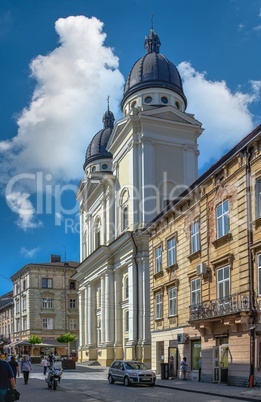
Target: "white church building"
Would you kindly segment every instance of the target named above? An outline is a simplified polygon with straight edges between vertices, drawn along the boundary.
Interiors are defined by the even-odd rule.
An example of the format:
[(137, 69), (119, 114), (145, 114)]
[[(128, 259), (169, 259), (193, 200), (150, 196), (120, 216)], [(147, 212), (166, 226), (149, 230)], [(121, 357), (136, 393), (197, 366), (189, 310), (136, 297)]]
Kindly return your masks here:
[(178, 70), (160, 51), (160, 39), (152, 28), (145, 40), (145, 54), (133, 66), (126, 81), (121, 106), (123, 117), (115, 122), (113, 113), (108, 109), (103, 117), (104, 127), (94, 136), (87, 149), (84, 164), (84, 177), (79, 186), (77, 197), (80, 207), (81, 230), (80, 243), (81, 262), (74, 277), (79, 283), (79, 344), (78, 355), (79, 361), (97, 361), (103, 365), (108, 365), (116, 358), (138, 359), (150, 363), (151, 346), (150, 323), (149, 259), (148, 238), (140, 232), (163, 208), (166, 201), (175, 197), (196, 180), (198, 173), (198, 138), (203, 130), (200, 122), (196, 120), (192, 114), (186, 113), (187, 102)]

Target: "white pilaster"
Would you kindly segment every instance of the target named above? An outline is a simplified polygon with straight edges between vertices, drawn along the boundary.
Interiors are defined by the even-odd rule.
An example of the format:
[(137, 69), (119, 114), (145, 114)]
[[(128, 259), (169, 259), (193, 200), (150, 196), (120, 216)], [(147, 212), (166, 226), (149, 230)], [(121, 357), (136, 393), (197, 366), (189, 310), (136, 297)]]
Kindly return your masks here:
[(88, 288), (86, 285), (84, 293), (84, 313), (85, 317), (84, 324), (84, 332), (83, 330), (84, 344), (87, 345), (88, 345), (89, 341), (88, 343)]
[(115, 346), (121, 346), (122, 344), (123, 333), (122, 332), (122, 311), (120, 303), (122, 302), (122, 276), (121, 272), (117, 271), (116, 270), (114, 277), (114, 288), (115, 308)]
[(134, 261), (128, 266), (129, 288), (129, 343), (131, 343), (136, 344), (137, 340), (137, 316), (138, 312), (137, 299), (137, 275), (135, 262)]
[(104, 344), (105, 342), (105, 289), (104, 280), (104, 276), (102, 275), (100, 279), (101, 283), (101, 344)]

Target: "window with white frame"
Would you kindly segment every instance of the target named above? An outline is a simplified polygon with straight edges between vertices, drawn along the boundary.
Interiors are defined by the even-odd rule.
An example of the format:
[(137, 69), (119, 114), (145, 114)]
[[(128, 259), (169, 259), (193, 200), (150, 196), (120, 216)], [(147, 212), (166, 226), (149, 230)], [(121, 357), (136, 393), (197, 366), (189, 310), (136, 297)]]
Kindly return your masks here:
[(157, 319), (161, 319), (163, 316), (163, 294), (161, 293), (157, 293), (155, 297), (155, 318)]
[(22, 300), (22, 310), (25, 311), (27, 307), (27, 301), (25, 296)]
[(20, 301), (18, 301), (20, 300), (16, 301), (15, 306), (15, 308), (16, 314), (20, 313)]
[(175, 287), (168, 289), (169, 308), (169, 316), (173, 316), (177, 314), (177, 288)]
[(167, 248), (168, 262), (168, 266), (170, 266), (176, 263), (177, 259), (176, 258), (176, 237), (173, 237), (167, 241)]
[(22, 322), (23, 330), (24, 331), (28, 330), (27, 329), (27, 319), (28, 318), (24, 317)]
[(20, 332), (20, 320), (18, 320), (20, 319), (16, 320), (16, 332)]
[(76, 299), (70, 299), (69, 302), (70, 309), (75, 309), (76, 307)]
[(124, 278), (124, 298), (125, 300), (129, 298), (129, 283), (128, 276), (127, 274)]
[(261, 178), (257, 179), (259, 180), (256, 180), (255, 190), (256, 196), (256, 219), (260, 218), (261, 216)]
[(69, 321), (69, 326), (70, 330), (76, 330), (77, 328), (77, 323), (75, 318), (70, 318)]
[(258, 295), (261, 296), (261, 255), (260, 253), (257, 257), (257, 261), (258, 277)]
[(229, 233), (229, 204), (228, 200), (223, 201), (225, 202), (220, 203), (217, 207), (216, 211), (217, 227), (217, 238), (224, 236)]
[(199, 221), (195, 221), (197, 222), (193, 222), (191, 226), (191, 254), (195, 253), (200, 250), (200, 228)]
[(128, 208), (129, 198), (129, 194), (128, 190), (125, 189), (122, 194), (121, 197), (120, 204), (121, 222), (121, 227), (122, 231), (126, 230), (129, 226), (129, 213)]
[(50, 330), (54, 329), (53, 322), (53, 318), (43, 318), (42, 321), (42, 328), (45, 329)]
[(53, 279), (51, 278), (42, 278), (42, 288), (52, 288), (53, 286)]
[(161, 271), (162, 269), (162, 246), (160, 246), (155, 249), (155, 273), (157, 273)]
[(191, 305), (197, 305), (201, 303), (201, 280), (200, 278), (196, 278), (196, 279), (191, 280)]
[(42, 308), (48, 309), (52, 309), (53, 307), (53, 299), (51, 298), (43, 298), (42, 301)]
[(95, 244), (95, 248), (98, 248), (101, 244), (101, 222), (99, 217), (97, 217), (95, 221), (94, 230), (94, 236)]
[(230, 269), (229, 265), (224, 267), (217, 270), (217, 292), (219, 300), (221, 298), (222, 298), (226, 297), (230, 295)]

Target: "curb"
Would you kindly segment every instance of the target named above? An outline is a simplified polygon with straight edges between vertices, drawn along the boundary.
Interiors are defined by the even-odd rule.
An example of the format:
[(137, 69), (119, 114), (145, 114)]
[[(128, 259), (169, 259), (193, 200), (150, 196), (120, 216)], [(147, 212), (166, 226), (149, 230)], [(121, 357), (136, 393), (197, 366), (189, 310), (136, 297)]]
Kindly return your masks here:
[(201, 394), (224, 397), (226, 398), (240, 400), (245, 401), (249, 401), (253, 402), (260, 401), (260, 397), (255, 398), (251, 397), (245, 397), (230, 395), (218, 393), (216, 393), (209, 391), (201, 391), (193, 389), (187, 389), (165, 385), (157, 384), (156, 382), (155, 386), (164, 388), (177, 390), (187, 392)]

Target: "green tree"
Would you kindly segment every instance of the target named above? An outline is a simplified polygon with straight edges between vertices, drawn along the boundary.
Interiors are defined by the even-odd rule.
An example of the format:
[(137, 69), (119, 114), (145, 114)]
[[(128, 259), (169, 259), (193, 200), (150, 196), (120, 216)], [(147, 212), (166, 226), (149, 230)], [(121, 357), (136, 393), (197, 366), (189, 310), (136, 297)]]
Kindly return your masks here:
[(42, 343), (42, 339), (39, 337), (34, 335), (32, 336), (28, 339), (28, 341), (32, 346), (32, 357), (33, 355), (33, 347), (34, 345)]
[(70, 355), (70, 342), (74, 341), (76, 337), (76, 335), (74, 335), (69, 332), (64, 334), (63, 334), (58, 337), (57, 340), (58, 342), (63, 343), (67, 343), (67, 348), (68, 358)]

